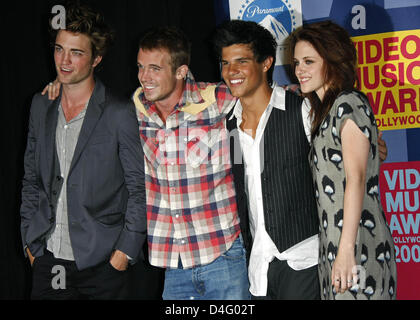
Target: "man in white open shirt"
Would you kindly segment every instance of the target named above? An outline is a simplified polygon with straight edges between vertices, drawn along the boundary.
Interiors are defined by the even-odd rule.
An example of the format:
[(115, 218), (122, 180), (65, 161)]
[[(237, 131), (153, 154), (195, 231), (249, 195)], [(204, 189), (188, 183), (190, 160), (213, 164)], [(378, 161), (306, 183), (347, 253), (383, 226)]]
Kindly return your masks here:
[(227, 126), (235, 144), (240, 143), (242, 158), (231, 154), (237, 194), (244, 193), (248, 196), (239, 218), (249, 223), (241, 223), (243, 234), (250, 234), (253, 240), (248, 272), (250, 283), (250, 291), (253, 296), (266, 299), (319, 299), (319, 287), (317, 270), (318, 258), (318, 222), (316, 204), (308, 158), (310, 130), (309, 107), (302, 98), (276, 85), (271, 85), (277, 43), (268, 30), (253, 22), (236, 20), (225, 23), (216, 31), (215, 44), (221, 58), (223, 78), (234, 96), (239, 98), (231, 113), (227, 117)]
[[(254, 138), (241, 128), (243, 109), (239, 99), (230, 118), (237, 117), (237, 126), (242, 153), (245, 166), (245, 189), (248, 199), (249, 221), (253, 242), (249, 266), (250, 292), (255, 296), (266, 296), (274, 298), (302, 298), (306, 297), (316, 299), (318, 296), (316, 268), (310, 268), (318, 264), (318, 237), (317, 233), (285, 250), (280, 253), (265, 228), (263, 193), (261, 181), (261, 173), (263, 169), (260, 163), (260, 159), (264, 136), (264, 131), (273, 108), (285, 111), (285, 90), (275, 84), (269, 104), (261, 116)], [(305, 289), (304, 295), (290, 296), (281, 286), (277, 286), (279, 292), (273, 296), (267, 294), (267, 275), (269, 263), (276, 258), (280, 261), (287, 261), (287, 266), (296, 271), (307, 270), (305, 280), (312, 269), (312, 282), (308, 281), (295, 284), (300, 286), (292, 289)], [(302, 105), (302, 115), (305, 132), (310, 139), (310, 123), (307, 119), (308, 109), (306, 101)], [(309, 288), (313, 296), (306, 296)], [(288, 280), (293, 279), (287, 276)]]

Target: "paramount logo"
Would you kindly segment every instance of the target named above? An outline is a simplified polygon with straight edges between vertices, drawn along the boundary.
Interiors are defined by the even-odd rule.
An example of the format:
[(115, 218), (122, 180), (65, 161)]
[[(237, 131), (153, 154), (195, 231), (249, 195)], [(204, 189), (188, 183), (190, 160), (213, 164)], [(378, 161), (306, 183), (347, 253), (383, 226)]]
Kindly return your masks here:
[(254, 17), (255, 14), (271, 14), (281, 12), (285, 11), (284, 10), (284, 5), (280, 7), (275, 8), (263, 9), (259, 9), (261, 8), (257, 5), (251, 5), (253, 6), (249, 6), (247, 10), (247, 18), (251, 18)]
[[(301, 0), (229, 0), (229, 9), (231, 19), (254, 21), (267, 29), (273, 36), (278, 44), (276, 56), (276, 66), (286, 65), (290, 59), (287, 57), (288, 49), (287, 40), (290, 34), (298, 27), (302, 25), (302, 11)], [(286, 80), (280, 78), (287, 75), (281, 74), (277, 80), (282, 82)]]
[(284, 27), (282, 23), (277, 20), (271, 15), (267, 15), (259, 24), (266, 28), (268, 30), (274, 35), (277, 40), (278, 44), (282, 44), (285, 39), (289, 36), (289, 34), (285, 27)]

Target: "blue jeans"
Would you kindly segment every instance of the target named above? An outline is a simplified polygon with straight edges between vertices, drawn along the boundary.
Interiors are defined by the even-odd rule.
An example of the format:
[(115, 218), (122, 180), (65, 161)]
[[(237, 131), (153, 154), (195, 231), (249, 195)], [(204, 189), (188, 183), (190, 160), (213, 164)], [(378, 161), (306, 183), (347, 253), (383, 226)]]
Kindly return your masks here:
[(164, 300), (248, 300), (251, 298), (249, 291), (249, 285), (246, 262), (246, 256), (241, 235), (234, 242), (229, 250), (212, 262), (208, 264), (187, 269), (166, 269), (163, 296)]

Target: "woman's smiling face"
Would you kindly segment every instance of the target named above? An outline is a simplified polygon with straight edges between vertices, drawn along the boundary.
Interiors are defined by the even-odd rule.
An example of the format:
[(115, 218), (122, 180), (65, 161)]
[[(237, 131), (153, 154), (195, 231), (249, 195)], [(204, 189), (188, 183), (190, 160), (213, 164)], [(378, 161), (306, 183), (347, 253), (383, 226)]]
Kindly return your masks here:
[(325, 75), (324, 60), (310, 43), (306, 41), (298, 41), (295, 46), (294, 55), (295, 74), (300, 84), (301, 90), (303, 93), (316, 92), (321, 102), (328, 87), (325, 81)]

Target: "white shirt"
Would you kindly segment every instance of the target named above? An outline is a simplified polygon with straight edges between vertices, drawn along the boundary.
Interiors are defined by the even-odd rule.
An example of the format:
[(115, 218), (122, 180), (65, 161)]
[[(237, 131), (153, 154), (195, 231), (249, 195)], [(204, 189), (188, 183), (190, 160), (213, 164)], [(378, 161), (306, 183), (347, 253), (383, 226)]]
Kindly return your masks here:
[[(295, 270), (302, 270), (313, 266), (318, 263), (318, 250), (319, 244), (318, 235), (313, 236), (280, 253), (265, 229), (261, 179), (261, 169), (260, 164), (265, 162), (260, 161), (260, 144), (263, 144), (263, 137), (265, 128), (273, 108), (285, 111), (285, 90), (281, 87), (274, 84), (273, 91), (269, 104), (260, 119), (256, 132), (255, 139), (252, 138), (252, 132), (246, 133), (239, 128), (242, 121), (242, 106), (239, 99), (234, 108), (233, 114), (237, 119), (237, 126), (239, 133), (240, 144), (244, 160), (245, 174), (245, 188), (248, 198), (250, 228), (253, 239), (253, 246), (251, 252), (248, 274), (250, 283), (250, 291), (253, 296), (266, 296), (268, 283), (267, 276), (269, 263), (275, 258), (282, 260), (287, 260), (288, 265)], [(311, 122), (308, 115), (310, 108), (309, 102), (306, 99), (302, 104), (302, 117), (305, 130), (309, 143)]]

